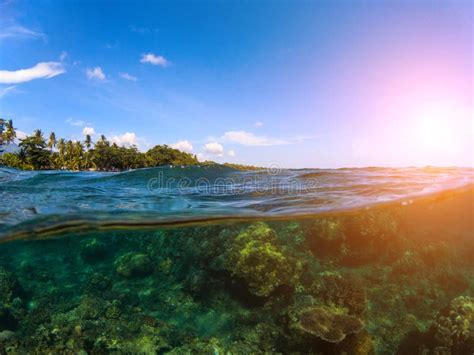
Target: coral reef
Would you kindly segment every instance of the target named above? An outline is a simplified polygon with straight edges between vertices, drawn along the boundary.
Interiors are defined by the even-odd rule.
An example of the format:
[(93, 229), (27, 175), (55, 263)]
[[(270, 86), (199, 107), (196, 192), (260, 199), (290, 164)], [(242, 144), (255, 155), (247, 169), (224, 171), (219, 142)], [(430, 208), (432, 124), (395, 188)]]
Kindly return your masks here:
[(292, 220), (243, 221), (168, 228), (100, 231), (64, 234), (47, 239), (13, 241), (0, 244), (0, 353), (77, 354), (132, 353), (148, 354), (165, 353), (239, 354), (248, 353), (376, 354), (397, 353), (469, 354), (474, 352), (474, 273), (472, 253), (472, 231), (442, 221), (434, 228), (422, 229), (414, 217), (412, 222), (397, 208)]
[(451, 302), (447, 309), (441, 313), (434, 323), (433, 326), (435, 333), (435, 337), (439, 342), (442, 347), (450, 348), (454, 349), (467, 342), (470, 337), (472, 342), (474, 339), (474, 297), (461, 296), (451, 301)]
[(125, 277), (129, 277), (144, 276), (149, 275), (153, 270), (153, 265), (150, 259), (146, 254), (140, 253), (131, 252), (125, 254), (121, 256), (115, 261), (116, 271), (119, 274)]

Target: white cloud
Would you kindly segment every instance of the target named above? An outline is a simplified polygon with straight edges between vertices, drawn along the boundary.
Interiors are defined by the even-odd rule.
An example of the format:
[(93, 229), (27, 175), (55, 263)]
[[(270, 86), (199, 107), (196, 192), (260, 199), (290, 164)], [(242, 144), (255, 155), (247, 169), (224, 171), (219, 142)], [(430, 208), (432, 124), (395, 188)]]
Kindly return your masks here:
[(120, 146), (131, 147), (129, 146), (137, 145), (137, 137), (135, 133), (131, 132), (126, 132), (125, 134), (113, 136), (111, 139), (112, 142), (115, 143)]
[(0, 70), (0, 83), (7, 84), (14, 84), (18, 83), (27, 82), (36, 79), (44, 79), (51, 78), (58, 75), (65, 73), (66, 71), (62, 63), (56, 62), (41, 62), (30, 68), (17, 70), (16, 71)]
[(120, 77), (126, 80), (133, 81), (135, 82), (138, 81), (138, 78), (134, 76), (129, 74), (130, 73), (119, 73)]
[(46, 35), (41, 32), (32, 30), (20, 25), (14, 25), (6, 28), (0, 29), (0, 40), (10, 38), (14, 38), (27, 39), (29, 38), (46, 40)]
[(79, 127), (86, 126), (88, 123), (83, 120), (75, 120), (71, 118), (69, 118), (65, 121), (70, 125)]
[(2, 98), (10, 92), (14, 91), (15, 87), (16, 86), (8, 86), (10, 87), (0, 88), (0, 98)]
[(224, 148), (220, 143), (216, 142), (210, 142), (212, 143), (207, 143), (204, 147), (204, 152), (208, 154), (214, 155), (219, 157), (223, 155), (224, 153)]
[(264, 125), (263, 122), (260, 121), (256, 121), (253, 126), (257, 128), (259, 128), (263, 126)]
[(16, 130), (16, 138), (19, 139), (24, 139), (30, 135), (25, 132), (18, 130)]
[(140, 62), (143, 63), (149, 63), (154, 65), (158, 65), (164, 67), (168, 66), (170, 64), (168, 60), (164, 57), (160, 55), (158, 56), (152, 53), (147, 53), (149, 54), (143, 54), (141, 59)]
[(96, 79), (100, 81), (104, 81), (106, 77), (101, 67), (94, 67), (93, 69), (89, 68), (86, 70), (86, 74), (89, 79)]
[(95, 133), (95, 131), (93, 127), (87, 127), (87, 126), (83, 128), (83, 135), (94, 135)]
[(198, 160), (198, 161), (203, 162), (207, 160), (206, 156), (202, 153), (198, 153), (196, 156)]
[(228, 156), (231, 157), (235, 157), (236, 154), (234, 150), (229, 150), (227, 153)]
[(170, 145), (172, 148), (177, 149), (184, 152), (190, 153), (193, 151), (193, 147), (191, 143), (187, 140), (182, 140)]
[(227, 131), (221, 138), (222, 142), (223, 141), (235, 143), (247, 146), (267, 146), (287, 144), (288, 142), (284, 140), (265, 137), (266, 136), (257, 136), (250, 132), (242, 131)]

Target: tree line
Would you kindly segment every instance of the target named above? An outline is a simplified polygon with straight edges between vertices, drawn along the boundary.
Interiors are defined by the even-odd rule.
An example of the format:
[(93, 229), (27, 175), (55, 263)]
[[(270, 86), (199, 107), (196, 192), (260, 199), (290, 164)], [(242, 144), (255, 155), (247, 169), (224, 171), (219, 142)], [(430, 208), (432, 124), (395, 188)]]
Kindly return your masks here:
[[(83, 141), (66, 140), (62, 138), (57, 139), (55, 133), (51, 132), (46, 140), (41, 130), (37, 129), (32, 135), (20, 140), (18, 153), (4, 152), (0, 157), (0, 165), (27, 170), (62, 169), (73, 170), (94, 170), (105, 171), (124, 170), (165, 165), (195, 165), (200, 163), (196, 156), (170, 147), (166, 145), (157, 145), (146, 152), (139, 152), (136, 146), (128, 147), (123, 147), (111, 142), (103, 135), (94, 143), (90, 135), (86, 135)], [(17, 135), (11, 119), (7, 121), (0, 118), (0, 154), (3, 146), (13, 143)]]

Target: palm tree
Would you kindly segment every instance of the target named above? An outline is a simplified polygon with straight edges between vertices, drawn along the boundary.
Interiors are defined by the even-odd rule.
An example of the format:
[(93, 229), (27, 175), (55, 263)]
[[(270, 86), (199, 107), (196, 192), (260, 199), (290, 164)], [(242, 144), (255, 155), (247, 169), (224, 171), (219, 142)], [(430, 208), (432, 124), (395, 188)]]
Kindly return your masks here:
[(43, 134), (41, 130), (40, 129), (36, 129), (33, 134), (36, 138), (42, 138)]
[(59, 161), (61, 168), (63, 168), (65, 164), (65, 155), (66, 143), (64, 139), (65, 138), (60, 138), (57, 143), (57, 146), (59, 154)]
[(13, 143), (16, 137), (16, 131), (13, 125), (13, 121), (12, 120), (8, 120), (8, 121), (5, 125), (6, 129), (3, 135), (4, 135), (4, 139), (7, 144), (9, 144)]
[(64, 155), (65, 147), (65, 142), (64, 138), (60, 138), (57, 143), (57, 147), (60, 155)]
[(56, 146), (57, 140), (56, 142), (56, 137), (54, 132), (51, 132), (49, 137), (48, 144), (47, 143), (48, 148), (52, 151), (52, 149)]
[(73, 170), (74, 169), (73, 165), (74, 149), (74, 145), (71, 139), (66, 142), (65, 149), (65, 153), (66, 151), (65, 158), (65, 166), (69, 169)]
[(2, 151), (1, 148), (1, 147), (3, 144), (3, 135), (5, 123), (5, 120), (2, 118), (0, 118), (0, 152)]
[(91, 136), (88, 133), (85, 138), (85, 139), (84, 143), (87, 149), (89, 150), (91, 148), (92, 144)]
[(82, 143), (79, 141), (77, 141), (75, 142), (74, 143), (73, 149), (74, 153), (74, 166), (75, 170), (81, 170), (82, 166), (82, 164), (83, 152), (84, 152)]

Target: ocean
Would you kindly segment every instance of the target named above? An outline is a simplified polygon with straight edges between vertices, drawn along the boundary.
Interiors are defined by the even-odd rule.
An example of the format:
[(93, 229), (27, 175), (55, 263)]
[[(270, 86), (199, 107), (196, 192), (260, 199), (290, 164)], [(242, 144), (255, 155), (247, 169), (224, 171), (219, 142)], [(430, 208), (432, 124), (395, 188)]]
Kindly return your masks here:
[(278, 169), (239, 171), (223, 166), (206, 167), (163, 167), (115, 173), (52, 171), (30, 172), (0, 167), (0, 353), (75, 354), (131, 353), (150, 354), (239, 354), (260, 353), (369, 354), (474, 354), (474, 168), (438, 168)]

